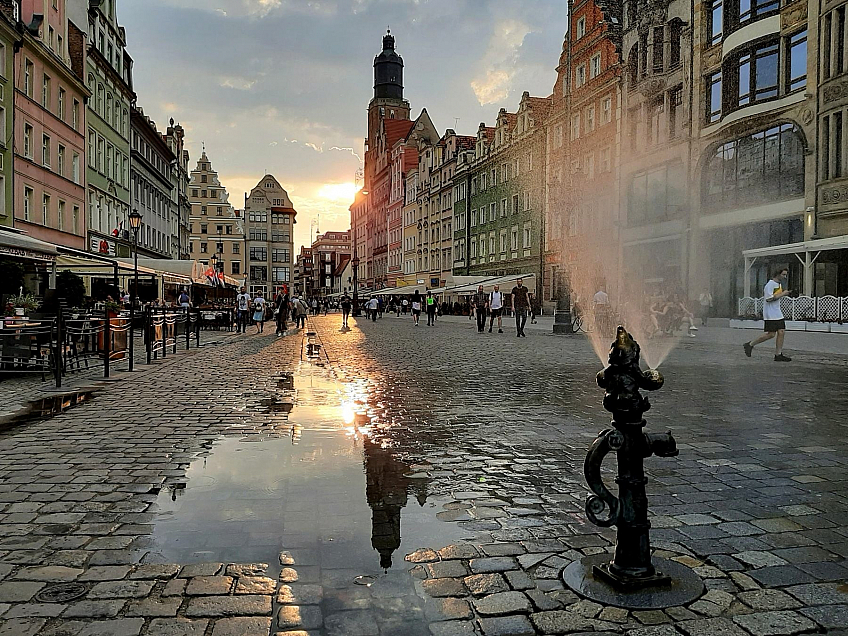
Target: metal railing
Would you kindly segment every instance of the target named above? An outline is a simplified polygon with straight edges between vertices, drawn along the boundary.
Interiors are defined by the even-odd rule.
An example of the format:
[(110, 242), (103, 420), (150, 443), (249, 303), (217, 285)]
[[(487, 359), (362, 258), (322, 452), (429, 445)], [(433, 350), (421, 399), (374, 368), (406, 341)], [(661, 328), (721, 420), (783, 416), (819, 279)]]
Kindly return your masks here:
[[(779, 300), (781, 309), (787, 320), (800, 321), (841, 323), (848, 322), (848, 297), (837, 297), (830, 295), (817, 297), (803, 296), (791, 297), (785, 296)], [(743, 297), (738, 300), (738, 314), (740, 318), (761, 319), (763, 310), (764, 298)]]
[[(6, 322), (0, 330), (0, 375), (40, 374), (43, 382), (51, 375), (58, 389), (62, 386), (63, 377), (95, 368), (102, 363), (103, 377), (108, 378), (115, 364), (128, 359), (130, 340), (130, 318), (111, 313), (74, 311), (60, 308), (56, 314)], [(143, 322), (140, 330), (146, 350), (148, 364), (160, 357), (176, 354), (181, 341), (187, 351), (194, 344), (195, 348), (200, 346), (203, 321), (200, 310), (149, 308), (135, 316)]]

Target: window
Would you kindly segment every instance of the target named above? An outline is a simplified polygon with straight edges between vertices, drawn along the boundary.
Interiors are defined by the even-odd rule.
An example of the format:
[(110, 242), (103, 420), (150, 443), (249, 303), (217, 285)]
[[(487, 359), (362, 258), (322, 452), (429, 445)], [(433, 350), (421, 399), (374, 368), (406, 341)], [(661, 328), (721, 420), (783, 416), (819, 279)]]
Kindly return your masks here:
[(555, 127), (554, 148), (559, 148), (563, 146), (563, 125), (559, 125)]
[(510, 238), (511, 238), (510, 245), (512, 251), (518, 250), (518, 227), (514, 225), (511, 229), (511, 233)]
[(656, 73), (661, 73), (664, 69), (664, 27), (660, 26), (653, 29), (653, 71)]
[(231, 264), (231, 273), (234, 274), (240, 274), (240, 261), (232, 261)]
[(585, 124), (587, 133), (594, 131), (595, 127), (595, 105), (586, 108), (585, 112), (586, 118)]
[(513, 214), (517, 214), (520, 210), (520, 198), (518, 194), (514, 194), (512, 197), (512, 212)]
[(54, 41), (55, 43), (55, 31), (52, 26), (48, 26), (48, 45), (51, 50), (55, 49)]
[(45, 167), (50, 167), (51, 163), (51, 138), (47, 135), (43, 135), (42, 156), (42, 162)]
[(807, 31), (804, 30), (788, 38), (787, 72), (787, 91), (791, 92), (802, 89), (806, 87), (807, 67)]
[(669, 57), (669, 68), (676, 68), (681, 62), (681, 42), (682, 38), (683, 24), (680, 19), (674, 18), (669, 24), (669, 36), (670, 40)]
[(207, 183), (208, 181), (208, 175), (203, 174), (202, 176), (201, 174), (201, 183)]
[(471, 217), (470, 226), (473, 227), (477, 225), (477, 210), (475, 209), (471, 211)]
[(198, 197), (198, 189), (192, 189), (192, 197)]
[(72, 230), (74, 234), (79, 234), (79, 222), (80, 210), (79, 206), (73, 206)]
[(584, 168), (587, 179), (593, 179), (595, 175), (595, 158), (594, 153), (589, 153), (586, 157), (584, 164)]
[(235, 254), (240, 254), (240, 244), (238, 243), (233, 243), (232, 246), (232, 253)]
[(97, 111), (102, 117), (104, 110), (104, 88), (102, 84), (99, 84), (97, 87), (96, 101), (97, 107)]
[(34, 69), (34, 65), (30, 60), (26, 59), (25, 62), (24, 87), (24, 91), (28, 98), (33, 98)]
[(500, 231), (500, 251), (502, 255), (501, 259), (505, 258), (505, 253), (507, 250), (507, 232), (505, 229)]
[(207, 234), (208, 232), (208, 225), (206, 224), (201, 223), (200, 226), (200, 230), (201, 234)]
[(272, 282), (289, 282), (290, 278), (290, 267), (273, 267), (272, 270), (272, 276), (273, 278)]
[(41, 105), (48, 110), (50, 110), (50, 78), (45, 74), (44, 80), (41, 86)]
[(601, 125), (611, 122), (611, 111), (612, 101), (611, 97), (607, 97), (602, 100), (601, 105), (602, 103)]
[(531, 249), (531, 230), (532, 226), (531, 222), (526, 222), (523, 227), (523, 249)]
[(583, 86), (586, 82), (586, 67), (585, 63), (579, 65), (576, 69), (575, 74), (575, 88), (579, 88)]
[(590, 62), (590, 78), (594, 78), (601, 74), (601, 56), (600, 51), (591, 57)]
[(743, 24), (746, 22), (759, 19), (770, 13), (779, 9), (780, 0), (739, 0), (739, 23)]
[(586, 32), (586, 17), (580, 17), (577, 21), (576, 34), (576, 38), (579, 39), (585, 36)]
[(65, 117), (65, 105), (66, 91), (60, 86), (58, 94), (57, 113), (58, 118), (64, 121)]
[(25, 186), (24, 197), (24, 220), (29, 221), (31, 218), (33, 198), (33, 189)]
[(706, 119), (708, 123), (712, 123), (716, 122), (721, 118), (722, 112), (722, 73), (719, 71), (708, 76), (706, 83)]
[(601, 148), (600, 153), (599, 168), (601, 172), (607, 172), (611, 171), (611, 147), (606, 147), (602, 149)]
[(685, 196), (685, 184), (683, 167), (681, 163), (677, 162), (634, 175), (630, 188), (630, 196), (628, 202), (628, 225), (636, 225), (667, 220), (677, 211), (679, 203)]
[(799, 129), (794, 124), (782, 124), (740, 138), (717, 147), (706, 165), (703, 198), (704, 206), (713, 211), (739, 208), (787, 197), (804, 196), (804, 150)]
[(578, 139), (580, 135), (580, 113), (572, 115), (571, 122), (570, 139), (573, 140)]
[(256, 281), (263, 281), (267, 280), (267, 266), (250, 266), (250, 279)]
[(201, 242), (200, 245), (200, 252), (203, 253), (207, 253), (208, 249), (208, 244), (205, 242)]
[(58, 147), (57, 164), (57, 170), (60, 175), (64, 177), (65, 175), (65, 147), (60, 144)]
[(80, 104), (78, 100), (74, 98), (73, 102), (72, 115), (72, 126), (74, 130), (78, 130), (79, 120)]
[(113, 110), (112, 106), (113, 102), (111, 92), (106, 97), (106, 105), (105, 118), (107, 122), (111, 125), (112, 124)]
[(65, 209), (66, 205), (65, 201), (60, 200), (58, 203), (58, 228), (60, 231), (64, 231), (64, 223)]
[(75, 152), (72, 159), (72, 179), (76, 184), (80, 184), (80, 155)]
[(45, 194), (43, 195), (42, 216), (42, 223), (46, 228), (48, 225), (49, 215), (51, 199), (50, 195)]
[(272, 262), (279, 263), (283, 263), (290, 262), (290, 251), (287, 249), (272, 249)]
[(500, 213), (500, 217), (503, 218), (507, 216), (508, 212), (508, 202), (505, 198), (501, 200)]
[(768, 43), (759, 46), (748, 52), (741, 54), (736, 65), (735, 79), (738, 87), (738, 96), (735, 105), (740, 107), (777, 96), (778, 88), (778, 43)]
[(263, 247), (250, 247), (250, 261), (267, 261), (267, 248)]

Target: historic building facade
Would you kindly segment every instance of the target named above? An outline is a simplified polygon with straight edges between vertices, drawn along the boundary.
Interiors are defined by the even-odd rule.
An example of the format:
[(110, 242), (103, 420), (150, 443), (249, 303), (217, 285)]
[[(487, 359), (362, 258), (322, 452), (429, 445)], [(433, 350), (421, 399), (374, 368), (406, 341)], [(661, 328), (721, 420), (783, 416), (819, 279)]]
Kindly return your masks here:
[(156, 125), (140, 108), (132, 107), (130, 111), (131, 148), (130, 179), (133, 209), (138, 211), (143, 217), (138, 235), (138, 247), (140, 255), (155, 258), (175, 258), (176, 254), (172, 251), (171, 236), (171, 200), (172, 194), (171, 171), (175, 157)]
[(171, 118), (164, 137), (167, 145), (175, 157), (171, 172), (171, 180), (172, 184), (170, 208), (171, 250), (177, 259), (190, 259), (190, 218), (192, 210), (192, 205), (188, 197), (189, 175), (189, 153), (185, 146), (185, 132), (183, 127)]
[(291, 283), (294, 264), (294, 255), (293, 232), (297, 214), (287, 193), (273, 175), (266, 174), (245, 198), (245, 207), (247, 259), (247, 282), (251, 295), (261, 290), (266, 296)]
[[(15, 52), (21, 39), (11, 15), (7, 14), (3, 7), (0, 7), (0, 127), (4, 140), (12, 139), (14, 133), (15, 67)], [(11, 225), (13, 221), (13, 189), (14, 179), (12, 151), (12, 144), (2, 143), (0, 147), (0, 225)]]
[[(86, 164), (88, 225), (88, 249), (99, 253), (101, 244), (115, 245), (118, 255), (129, 255), (127, 246), (129, 231), (128, 216), (131, 210), (130, 171), (131, 106), (135, 99), (132, 83), (132, 59), (126, 51), (126, 34), (124, 28), (118, 25), (115, 1), (100, 0), (88, 3), (86, 83), (91, 96), (86, 105), (87, 141), (88, 160)], [(161, 255), (171, 255), (171, 249), (158, 250)]]
[(329, 295), (338, 284), (336, 279), (338, 266), (344, 261), (349, 259), (351, 254), (350, 237), (350, 232), (329, 231), (317, 236), (311, 247), (313, 274), (313, 283), (311, 289), (312, 295), (323, 297)]
[(22, 38), (17, 53), (10, 49), (5, 55), (14, 55), (15, 76), (14, 105), (14, 224), (36, 238), (59, 245), (80, 249), (86, 247), (85, 188), (85, 144), (86, 116), (84, 103), (90, 96), (83, 77), (86, 62), (85, 33), (66, 17), (64, 0), (49, 3), (30, 0), (21, 4)]
[(208, 263), (213, 255), (216, 257), (216, 266), (219, 271), (241, 282), (246, 277), (245, 256), (245, 233), (243, 220), (235, 211), (229, 201), (228, 194), (204, 149), (195, 169), (192, 171), (188, 187), (188, 199), (191, 205), (189, 251), (190, 257)]

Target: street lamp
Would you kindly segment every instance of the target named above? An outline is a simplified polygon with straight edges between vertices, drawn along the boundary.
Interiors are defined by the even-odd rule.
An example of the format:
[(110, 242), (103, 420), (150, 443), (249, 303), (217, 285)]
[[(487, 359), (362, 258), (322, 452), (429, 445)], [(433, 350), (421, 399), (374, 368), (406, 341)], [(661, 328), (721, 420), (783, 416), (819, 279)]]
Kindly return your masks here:
[(138, 279), (138, 233), (141, 224), (142, 216), (136, 209), (134, 209), (128, 216), (133, 238), (134, 268), (134, 284), (130, 300), (131, 304), (130, 311), (130, 326), (129, 349), (129, 371), (134, 371), (134, 318), (137, 295)]
[[(209, 259), (211, 263), (213, 272), (213, 282), (212, 280), (213, 289), (218, 289), (216, 288), (217, 282), (217, 264), (218, 258), (216, 254), (213, 254)], [(215, 293), (215, 300), (217, 300), (217, 290)]]
[(354, 289), (353, 294), (353, 316), (357, 317), (360, 316), (358, 293), (358, 269), (360, 262), (359, 258), (355, 253), (352, 260), (353, 270), (353, 285)]

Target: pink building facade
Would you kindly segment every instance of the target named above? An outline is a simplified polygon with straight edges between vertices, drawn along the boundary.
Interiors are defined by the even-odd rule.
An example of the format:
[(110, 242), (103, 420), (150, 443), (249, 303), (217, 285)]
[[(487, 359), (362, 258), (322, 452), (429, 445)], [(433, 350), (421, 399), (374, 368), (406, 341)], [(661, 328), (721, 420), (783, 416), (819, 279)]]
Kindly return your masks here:
[(90, 94), (84, 83), (83, 76), (85, 65), (85, 33), (66, 17), (64, 0), (23, 0), (21, 18), (25, 26), (21, 49), (15, 57), (14, 204), (15, 225), (27, 231), (30, 236), (62, 246), (85, 250), (86, 225), (85, 198), (86, 185), (85, 124), (86, 102)]

